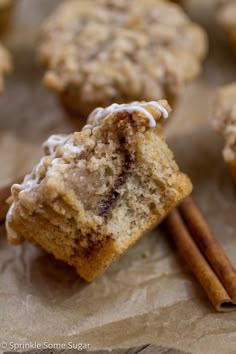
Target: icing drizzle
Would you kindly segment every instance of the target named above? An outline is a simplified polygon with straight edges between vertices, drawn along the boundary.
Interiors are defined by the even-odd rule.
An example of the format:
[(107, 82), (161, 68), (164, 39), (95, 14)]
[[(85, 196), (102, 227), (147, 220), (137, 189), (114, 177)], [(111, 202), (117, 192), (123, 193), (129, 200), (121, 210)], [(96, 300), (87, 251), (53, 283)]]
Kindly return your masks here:
[(65, 135), (59, 134), (57, 135), (51, 135), (43, 144), (43, 148), (51, 155), (54, 153), (57, 147), (63, 145), (68, 139), (69, 135)]

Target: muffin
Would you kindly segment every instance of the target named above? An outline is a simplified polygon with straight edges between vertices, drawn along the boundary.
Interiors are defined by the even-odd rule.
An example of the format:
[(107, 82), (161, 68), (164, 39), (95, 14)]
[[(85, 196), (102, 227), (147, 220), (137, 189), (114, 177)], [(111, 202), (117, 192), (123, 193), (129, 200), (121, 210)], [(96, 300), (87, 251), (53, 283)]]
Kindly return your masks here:
[(221, 0), (218, 9), (217, 14), (217, 18), (220, 25), (224, 31), (232, 48), (236, 55), (236, 0)]
[(46, 69), (44, 80), (46, 87), (58, 93), (65, 107), (70, 111), (79, 115), (87, 116), (94, 109), (99, 106), (104, 107), (109, 105), (113, 102), (121, 103), (136, 100), (155, 100), (167, 97), (171, 103), (185, 84), (198, 76), (201, 70), (201, 64), (207, 52), (207, 37), (203, 29), (189, 19), (180, 6), (169, 1), (153, 0), (96, 0), (96, 7), (93, 0), (68, 0), (61, 3), (42, 28), (39, 55), (40, 61)]
[(228, 166), (234, 181), (236, 184), (236, 82), (231, 84), (223, 87), (218, 90), (215, 101), (213, 117), (212, 121), (215, 129), (218, 132), (223, 136), (225, 143), (223, 151), (223, 157)]
[(3, 91), (4, 87), (4, 75), (10, 72), (12, 68), (11, 59), (9, 52), (0, 44), (0, 95)]
[(13, 8), (15, 0), (0, 0), (0, 33), (3, 33), (9, 26), (11, 18)]
[(88, 119), (88, 124), (80, 131), (67, 136), (59, 135), (50, 137), (44, 145), (45, 155), (31, 173), (26, 176), (22, 185), (12, 185), (12, 203), (6, 219), (8, 239), (11, 244), (19, 244), (25, 239), (36, 243), (56, 257), (75, 267), (80, 276), (89, 282), (97, 277), (147, 231), (159, 223), (172, 208), (191, 192), (192, 185), (188, 177), (180, 171), (174, 160), (173, 155), (164, 140), (161, 126), (159, 122), (162, 117), (167, 118), (170, 109), (166, 101), (134, 103), (129, 104), (115, 104), (104, 109), (100, 108), (95, 110)]

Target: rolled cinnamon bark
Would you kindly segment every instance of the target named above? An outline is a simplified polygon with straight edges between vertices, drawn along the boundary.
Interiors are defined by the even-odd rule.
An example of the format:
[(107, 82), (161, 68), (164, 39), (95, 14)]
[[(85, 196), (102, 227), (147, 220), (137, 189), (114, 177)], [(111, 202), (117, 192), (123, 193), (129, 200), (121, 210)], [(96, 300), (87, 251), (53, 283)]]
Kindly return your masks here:
[(221, 283), (219, 279), (211, 267), (204, 257), (192, 238), (177, 209), (174, 209), (168, 216), (164, 221), (164, 225), (173, 238), (181, 254), (190, 268), (193, 273), (196, 277), (204, 289), (213, 305), (217, 311), (222, 312), (230, 312), (236, 310), (236, 305), (232, 301), (224, 287)]
[(181, 204), (179, 208), (182, 216), (192, 236), (205, 256), (224, 285), (224, 286), (232, 300), (233, 303), (236, 303), (236, 273), (235, 269), (217, 240), (213, 234), (203, 216), (191, 197), (187, 197)]

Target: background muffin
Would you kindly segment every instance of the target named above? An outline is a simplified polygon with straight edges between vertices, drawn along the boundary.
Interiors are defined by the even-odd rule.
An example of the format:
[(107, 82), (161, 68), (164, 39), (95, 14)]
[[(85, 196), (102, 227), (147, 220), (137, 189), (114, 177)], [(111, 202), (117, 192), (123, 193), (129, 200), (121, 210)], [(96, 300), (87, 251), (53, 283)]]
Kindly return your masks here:
[(227, 36), (228, 40), (231, 45), (232, 48), (236, 55), (236, 0), (221, 0), (217, 11), (217, 18), (220, 25), (225, 32)]
[(223, 136), (225, 141), (225, 145), (223, 151), (223, 156), (228, 166), (232, 176), (236, 184), (236, 83), (234, 83), (223, 87), (218, 90), (215, 101), (213, 117), (213, 125), (216, 130)]
[(5, 74), (11, 71), (12, 66), (11, 62), (11, 58), (9, 53), (0, 43), (0, 95), (3, 91), (4, 87), (4, 74)]
[(70, 0), (62, 3), (44, 25), (41, 36), (40, 60), (47, 70), (44, 79), (45, 85), (58, 93), (63, 103), (69, 110), (86, 115), (98, 106), (106, 106), (114, 102), (120, 103), (136, 100), (154, 100), (165, 97), (172, 101), (186, 82), (193, 80), (201, 72), (201, 63), (206, 54), (207, 48), (207, 41), (205, 32), (197, 25), (191, 22), (187, 16), (179, 6), (170, 2), (153, 0), (128, 1), (98, 0), (95, 8), (93, 0)]
[(0, 33), (4, 32), (8, 27), (9, 26), (11, 17), (14, 4), (14, 2), (17, 0), (0, 0)]

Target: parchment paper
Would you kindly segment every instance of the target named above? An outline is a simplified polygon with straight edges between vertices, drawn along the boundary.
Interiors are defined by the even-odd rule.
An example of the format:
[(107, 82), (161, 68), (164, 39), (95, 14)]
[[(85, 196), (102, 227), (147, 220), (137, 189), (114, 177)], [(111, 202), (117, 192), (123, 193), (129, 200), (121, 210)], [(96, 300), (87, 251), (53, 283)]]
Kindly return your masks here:
[[(64, 343), (68, 341), (90, 343), (90, 349), (125, 347), (149, 343), (155, 343), (197, 353), (236, 353), (236, 313), (220, 314), (216, 313), (199, 285), (189, 272), (170, 240), (157, 229), (144, 237), (100, 278), (91, 284), (84, 283), (70, 267), (58, 261), (35, 246), (27, 243), (15, 248), (6, 244), (4, 226), (0, 231), (0, 340), (9, 343), (37, 342)], [(221, 157), (222, 141), (211, 129), (208, 121), (215, 87), (236, 79), (236, 61), (221, 36), (214, 21), (214, 1), (188, 1), (187, 8), (192, 17), (204, 25), (210, 33), (211, 47), (210, 55), (205, 64), (202, 77), (184, 91), (175, 112), (166, 128), (169, 143), (174, 150), (179, 164), (191, 177), (195, 186), (194, 195), (212, 228), (232, 261), (236, 266), (236, 194)], [(54, 95), (43, 88), (41, 81), (42, 73), (36, 63), (36, 34), (42, 20), (58, 2), (54, 0), (19, 0), (16, 11), (14, 25), (5, 42), (14, 57), (15, 71), (7, 80), (6, 90), (0, 101), (0, 181), (1, 185), (29, 171), (41, 155), (41, 144), (51, 133), (65, 133), (80, 129), (82, 122), (65, 116)]]

